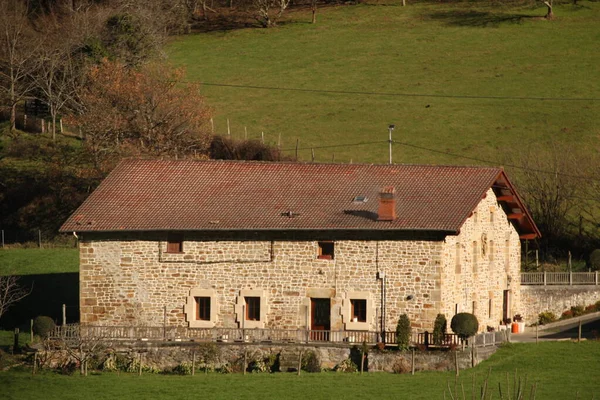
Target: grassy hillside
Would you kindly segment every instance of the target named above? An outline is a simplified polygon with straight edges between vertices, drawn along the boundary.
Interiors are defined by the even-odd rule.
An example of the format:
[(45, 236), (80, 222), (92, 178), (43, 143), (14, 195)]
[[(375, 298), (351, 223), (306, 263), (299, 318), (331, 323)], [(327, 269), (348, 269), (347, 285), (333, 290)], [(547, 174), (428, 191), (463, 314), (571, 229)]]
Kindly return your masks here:
[[(216, 111), (215, 124), (217, 132), (226, 132), (226, 118), (230, 119), (232, 134), (243, 138), (245, 125), (250, 137), (258, 138), (263, 130), (267, 141), (277, 142), (280, 133), (284, 149), (293, 149), (299, 138), (302, 159), (310, 159), (310, 147), (328, 146), (387, 140), (388, 123), (396, 123), (394, 139), (412, 145), (438, 150), (433, 152), (395, 144), (394, 157), (395, 162), (472, 164), (476, 161), (449, 156), (443, 152), (502, 161), (504, 153), (550, 141), (578, 143), (583, 148), (598, 148), (596, 141), (600, 130), (600, 100), (522, 100), (513, 97), (571, 98), (600, 98), (600, 3), (583, 1), (575, 5), (567, 4), (555, 7), (556, 21), (544, 21), (545, 8), (489, 7), (488, 3), (418, 4), (402, 7), (396, 2), (324, 8), (320, 10), (317, 25), (310, 24), (309, 12), (299, 11), (288, 14), (288, 22), (274, 29), (248, 29), (197, 34), (179, 38), (170, 45), (170, 56), (173, 64), (186, 66), (190, 80), (214, 83), (314, 90), (379, 93), (372, 94), (330, 93), (205, 86), (202, 90)], [(333, 154), (338, 162), (387, 162), (387, 143), (315, 149), (316, 161), (331, 161)], [(512, 99), (470, 98), (461, 96), (508, 97)]]
[[(34, 398), (42, 392), (45, 399), (78, 399), (83, 398), (106, 399), (120, 398), (137, 399), (157, 398), (166, 399), (186, 399), (197, 398), (199, 392), (203, 398), (244, 399), (265, 398), (284, 399), (360, 399), (371, 398), (442, 399), (448, 383), (454, 388), (454, 374), (450, 372), (433, 372), (399, 375), (383, 373), (372, 373), (361, 375), (340, 373), (304, 374), (299, 377), (294, 374), (260, 374), (240, 375), (198, 374), (194, 376), (177, 376), (104, 373), (86, 377), (45, 374), (33, 376), (29, 371), (0, 372), (0, 385), (3, 389), (3, 398), (10, 399)], [(470, 370), (461, 372), (458, 388), (463, 384), (466, 398), (471, 398), (472, 379), (475, 375), (477, 398), (480, 385), (491, 367), (492, 372), (489, 384), (495, 399), (500, 398), (497, 383), (501, 383), (506, 397), (507, 380), (510, 380), (511, 396), (515, 398), (512, 389), (515, 384), (512, 379), (516, 370), (523, 380), (527, 375), (528, 383), (527, 400), (529, 396), (530, 383), (536, 382), (536, 399), (586, 399), (597, 398), (600, 392), (600, 383), (594, 377), (600, 373), (600, 342), (590, 342), (579, 344), (562, 342), (507, 346), (501, 349), (489, 360)]]
[(27, 275), (78, 272), (79, 272), (79, 256), (78, 249), (70, 248), (56, 248), (54, 249), (12, 249), (0, 250), (0, 276), (5, 275)]

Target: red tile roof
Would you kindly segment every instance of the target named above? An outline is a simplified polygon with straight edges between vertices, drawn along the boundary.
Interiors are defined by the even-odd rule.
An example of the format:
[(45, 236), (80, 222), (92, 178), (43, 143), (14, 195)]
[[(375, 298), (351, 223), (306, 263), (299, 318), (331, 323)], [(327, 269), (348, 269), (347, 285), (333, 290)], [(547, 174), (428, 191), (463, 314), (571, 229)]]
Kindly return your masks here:
[[(127, 160), (120, 163), (102, 183), (64, 224), (60, 231), (90, 232), (95, 231), (241, 230), (308, 230), (319, 229), (348, 230), (357, 229), (380, 230), (423, 230), (457, 232), (490, 187), (500, 178), (508, 182), (502, 168), (444, 166), (286, 163), (223, 161), (189, 161)], [(397, 218), (393, 221), (377, 221), (378, 193), (384, 187), (395, 187)], [(367, 202), (352, 202), (356, 196), (366, 196)]]

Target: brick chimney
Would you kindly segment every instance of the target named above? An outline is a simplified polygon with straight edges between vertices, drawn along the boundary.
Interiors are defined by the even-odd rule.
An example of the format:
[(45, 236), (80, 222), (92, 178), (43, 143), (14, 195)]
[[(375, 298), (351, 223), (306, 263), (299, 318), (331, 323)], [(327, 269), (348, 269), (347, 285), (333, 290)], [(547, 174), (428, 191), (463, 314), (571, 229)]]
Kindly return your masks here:
[(392, 221), (396, 219), (396, 207), (395, 192), (395, 188), (391, 186), (381, 188), (379, 195), (378, 221)]

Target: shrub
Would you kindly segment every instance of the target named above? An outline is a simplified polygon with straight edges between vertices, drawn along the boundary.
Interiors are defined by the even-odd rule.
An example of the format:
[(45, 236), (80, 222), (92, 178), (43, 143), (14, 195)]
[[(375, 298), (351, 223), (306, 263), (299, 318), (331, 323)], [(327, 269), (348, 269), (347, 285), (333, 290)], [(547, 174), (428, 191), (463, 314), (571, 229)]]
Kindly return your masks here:
[(595, 307), (597, 311), (600, 311), (600, 301), (598, 301), (595, 303)]
[(434, 323), (433, 336), (433, 344), (438, 345), (442, 345), (444, 341), (444, 336), (447, 330), (447, 322), (446, 318), (444, 314), (438, 314), (436, 318)]
[(570, 310), (571, 310), (572, 314), (573, 317), (577, 317), (583, 315), (585, 312), (584, 306), (580, 305), (575, 305), (577, 306), (572, 306)]
[(320, 372), (322, 371), (320, 361), (316, 353), (312, 351), (307, 351), (309, 352), (304, 353), (302, 359), (302, 370), (313, 373)]
[(550, 311), (546, 311), (541, 313), (538, 316), (538, 321), (540, 325), (542, 325), (554, 322), (557, 319), (555, 314)]
[(463, 340), (467, 339), (477, 333), (479, 325), (476, 316), (472, 314), (468, 313), (458, 313), (452, 318), (451, 323), (451, 330), (455, 333)]
[(43, 338), (47, 338), (54, 329), (56, 325), (51, 317), (45, 316), (39, 316), (34, 319), (33, 324), (33, 333)]
[(600, 249), (594, 249), (590, 254), (588, 262), (588, 267), (595, 271), (600, 269)]
[(592, 304), (585, 307), (585, 313), (591, 313), (597, 311), (597, 309), (596, 304)]
[(172, 372), (176, 374), (183, 375), (191, 375), (192, 373), (192, 364), (189, 362), (183, 362), (173, 368)]
[(560, 318), (561, 320), (564, 319), (568, 319), (573, 317), (573, 312), (571, 310), (567, 310), (563, 312)]
[(392, 367), (393, 374), (394, 373), (401, 374), (411, 372), (411, 366), (409, 362), (405, 359), (403, 358), (398, 358)]
[(402, 314), (399, 319), (397, 324), (396, 331), (396, 339), (398, 346), (399, 350), (405, 350), (409, 348), (410, 342), (411, 331), (410, 320), (406, 314)]
[(248, 367), (248, 371), (253, 373), (257, 373), (270, 372), (270, 367), (264, 359), (260, 358), (261, 359), (254, 360), (249, 363)]
[(337, 372), (350, 372), (350, 373), (359, 371), (356, 365), (349, 358), (342, 361), (342, 362), (335, 366), (334, 370)]

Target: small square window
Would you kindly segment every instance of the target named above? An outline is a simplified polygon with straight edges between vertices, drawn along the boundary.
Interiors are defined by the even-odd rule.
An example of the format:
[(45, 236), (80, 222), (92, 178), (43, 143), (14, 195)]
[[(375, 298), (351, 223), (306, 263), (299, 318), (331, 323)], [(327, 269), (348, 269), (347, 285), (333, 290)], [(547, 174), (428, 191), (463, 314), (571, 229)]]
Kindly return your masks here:
[(318, 242), (318, 257), (316, 257), (320, 259), (333, 260), (334, 258), (334, 242), (332, 241), (320, 241), (322, 242)]
[(175, 233), (171, 233), (168, 235), (167, 242), (167, 253), (182, 253), (183, 251), (183, 234)]
[(206, 321), (210, 321), (211, 301), (211, 297), (195, 297), (196, 305), (196, 320)]
[(351, 316), (353, 322), (367, 322), (367, 308), (366, 310), (367, 304), (367, 299), (351, 299)]
[(260, 321), (260, 297), (245, 297), (246, 313), (245, 318), (249, 321)]

